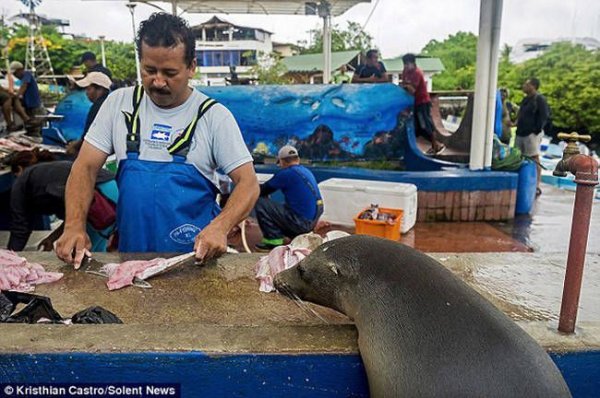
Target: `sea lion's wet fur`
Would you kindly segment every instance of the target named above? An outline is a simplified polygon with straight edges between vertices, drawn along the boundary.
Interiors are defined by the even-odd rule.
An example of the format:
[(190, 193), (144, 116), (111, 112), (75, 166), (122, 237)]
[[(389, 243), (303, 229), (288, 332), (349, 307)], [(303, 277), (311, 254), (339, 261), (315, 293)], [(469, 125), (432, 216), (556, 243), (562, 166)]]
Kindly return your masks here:
[(375, 397), (469, 397), (569, 397), (570, 393), (559, 371), (547, 354), (536, 342), (508, 317), (435, 260), (409, 247), (390, 241), (371, 237), (355, 235), (325, 243), (294, 267), (277, 275), (274, 283), (280, 292), (291, 291), (302, 299), (335, 309), (347, 315), (355, 321), (359, 334), (359, 348), (367, 373), (371, 395)]

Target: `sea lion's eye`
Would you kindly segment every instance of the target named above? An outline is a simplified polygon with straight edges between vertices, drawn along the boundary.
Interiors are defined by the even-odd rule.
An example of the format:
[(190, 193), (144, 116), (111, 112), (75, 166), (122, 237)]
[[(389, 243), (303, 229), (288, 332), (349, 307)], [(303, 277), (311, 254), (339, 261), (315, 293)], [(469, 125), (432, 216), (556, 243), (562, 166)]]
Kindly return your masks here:
[(298, 268), (298, 272), (300, 277), (303, 278), (304, 278), (305, 273), (305, 269), (301, 266), (296, 267)]

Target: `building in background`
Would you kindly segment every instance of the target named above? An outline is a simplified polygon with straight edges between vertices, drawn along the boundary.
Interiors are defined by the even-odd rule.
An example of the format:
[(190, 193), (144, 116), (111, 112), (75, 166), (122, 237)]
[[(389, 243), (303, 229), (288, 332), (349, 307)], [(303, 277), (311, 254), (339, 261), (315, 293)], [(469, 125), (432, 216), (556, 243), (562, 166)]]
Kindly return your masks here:
[(215, 16), (208, 21), (193, 27), (196, 37), (196, 54), (200, 84), (207, 85), (226, 85), (226, 78), (230, 78), (230, 67), (234, 66), (237, 74), (241, 76), (249, 73), (252, 66), (256, 63), (259, 53), (270, 53), (274, 50), (271, 38), (272, 33), (260, 28), (240, 26)]
[(594, 38), (586, 37), (581, 38), (565, 38), (549, 39), (531, 38), (520, 40), (513, 46), (509, 56), (510, 61), (516, 64), (524, 62), (528, 60), (533, 59), (541, 55), (553, 44), (561, 42), (568, 42), (584, 46), (586, 49), (591, 51), (600, 49), (600, 41)]
[[(323, 54), (318, 53), (314, 54), (307, 54), (299, 55), (283, 58), (283, 64), (287, 67), (286, 77), (290, 78), (295, 84), (318, 84), (323, 82)], [(331, 63), (331, 68), (334, 72), (341, 68), (344, 64), (347, 66), (348, 71), (352, 72), (357, 68), (361, 61), (361, 53), (357, 50), (350, 50), (352, 51), (332, 52)]]
[(273, 51), (278, 54), (282, 57), (289, 57), (294, 56), (299, 54), (301, 49), (299, 45), (288, 43), (281, 43), (273, 42)]

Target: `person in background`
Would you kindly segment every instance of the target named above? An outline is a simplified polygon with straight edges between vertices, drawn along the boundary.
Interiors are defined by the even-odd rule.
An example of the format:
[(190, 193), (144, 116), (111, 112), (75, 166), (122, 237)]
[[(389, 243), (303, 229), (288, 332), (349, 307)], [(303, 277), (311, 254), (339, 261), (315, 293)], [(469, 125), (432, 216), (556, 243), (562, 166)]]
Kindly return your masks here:
[(416, 66), (416, 55), (409, 53), (402, 57), (404, 68), (402, 74), (402, 80), (401, 84), (408, 92), (414, 96), (415, 133), (422, 136), (431, 142), (432, 146), (427, 155), (437, 155), (443, 152), (445, 148), (443, 144), (438, 142), (435, 137), (435, 129), (431, 115), (431, 102), (423, 72)]
[(512, 137), (512, 127), (513, 125), (510, 114), (510, 108), (512, 108), (512, 104), (508, 100), (508, 89), (504, 88), (501, 88), (500, 91), (502, 107), (502, 134), (500, 138), (500, 141), (505, 144), (509, 145)]
[(82, 79), (75, 82), (78, 87), (85, 88), (87, 97), (92, 103), (92, 105), (88, 112), (82, 135), (80, 139), (72, 141), (67, 144), (66, 151), (68, 155), (75, 156), (78, 154), (86, 134), (97, 114), (101, 106), (108, 97), (112, 83), (111, 79), (106, 74), (99, 72), (90, 72)]
[(16, 124), (14, 117), (13, 112), (17, 113), (23, 121), (26, 127), (34, 126), (35, 124), (34, 119), (30, 118), (23, 107), (21, 102), (16, 95), (10, 92), (0, 85), (0, 106), (9, 132), (17, 131), (23, 127)]
[(28, 123), (32, 128), (27, 128), (27, 134), (33, 136), (41, 136), (41, 128), (40, 130), (41, 121), (36, 121), (36, 116), (45, 115), (46, 113), (43, 107), (37, 83), (32, 73), (25, 70), (23, 64), (17, 61), (10, 62), (9, 68), (10, 72), (22, 82), (15, 96), (21, 101), (26, 114), (29, 118), (26, 122), (26, 127)]
[(92, 72), (99, 72), (104, 74), (110, 79), (112, 79), (112, 72), (106, 67), (98, 63), (96, 59), (96, 55), (91, 51), (87, 51), (82, 54), (81, 58), (81, 62), (86, 68), (86, 73), (88, 74)]
[(348, 74), (348, 69), (346, 64), (344, 64), (334, 73), (333, 78), (333, 83), (336, 84), (350, 83), (351, 82), (351, 78)]
[[(46, 150), (19, 151), (11, 161), (11, 170), (16, 178), (11, 188), (10, 205), (11, 222), (10, 227), (10, 236), (7, 248), (14, 251), (22, 251), (25, 247), (36, 222), (43, 216), (55, 215), (60, 219), (65, 219), (65, 186), (73, 163), (69, 161), (56, 161), (54, 155)], [(96, 181), (96, 189), (103, 190), (112, 201), (116, 202), (116, 185), (114, 181), (114, 175), (105, 170), (101, 170)], [(103, 236), (102, 231), (97, 231), (88, 223), (87, 228), (93, 242), (92, 249), (96, 251), (105, 251), (107, 234)], [(62, 225), (47, 238), (48, 242), (41, 243), (49, 251), (52, 247), (51, 243), (60, 235), (62, 230)]]
[[(300, 159), (297, 149), (287, 144), (278, 151), (278, 164), (281, 169), (269, 180), (260, 186), (260, 196), (255, 206), (257, 220), (263, 235), (262, 241), (255, 246), (258, 251), (265, 252), (284, 244), (284, 237), (294, 238), (299, 235), (312, 231), (323, 211), (322, 197), (314, 175), (305, 167), (300, 164)], [(285, 197), (285, 204), (280, 204), (267, 197), (280, 189)]]
[(372, 49), (367, 51), (365, 64), (361, 64), (357, 69), (352, 78), (352, 83), (384, 83), (389, 82), (389, 77), (383, 63), (379, 59), (379, 54), (378, 50)]
[(519, 111), (517, 117), (517, 125), (515, 146), (520, 149), (523, 155), (530, 157), (537, 163), (537, 177), (536, 196), (540, 196), (542, 192), (540, 186), (541, 179), (540, 152), (540, 146), (544, 131), (544, 127), (548, 121), (550, 115), (550, 111), (546, 100), (544, 96), (538, 92), (540, 85), (540, 81), (533, 77), (526, 80), (521, 88), (526, 95), (519, 107)]

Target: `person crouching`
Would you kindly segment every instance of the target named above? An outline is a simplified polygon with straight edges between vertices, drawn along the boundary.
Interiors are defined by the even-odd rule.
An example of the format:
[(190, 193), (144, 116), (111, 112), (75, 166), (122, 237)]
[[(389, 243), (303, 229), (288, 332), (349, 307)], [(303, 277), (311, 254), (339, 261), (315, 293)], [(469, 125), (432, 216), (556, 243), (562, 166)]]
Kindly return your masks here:
[[(300, 158), (297, 150), (292, 146), (286, 145), (279, 150), (278, 157), (278, 164), (281, 169), (269, 180), (260, 185), (260, 196), (255, 206), (256, 217), (263, 235), (263, 240), (254, 247), (259, 251), (265, 252), (284, 244), (284, 237), (293, 238), (304, 233), (312, 231), (323, 211), (323, 201), (315, 178), (311, 171), (300, 164)], [(285, 204), (278, 203), (270, 199), (269, 195), (281, 189), (285, 199)]]

